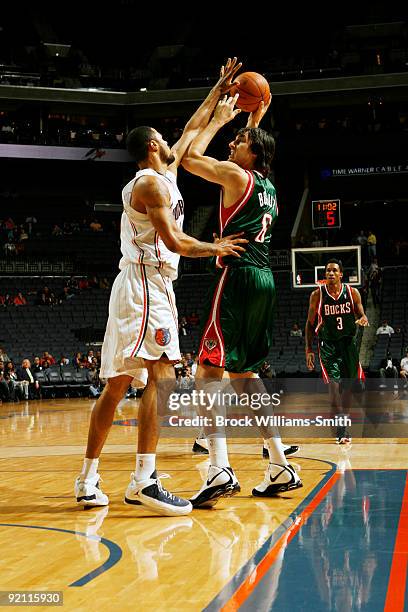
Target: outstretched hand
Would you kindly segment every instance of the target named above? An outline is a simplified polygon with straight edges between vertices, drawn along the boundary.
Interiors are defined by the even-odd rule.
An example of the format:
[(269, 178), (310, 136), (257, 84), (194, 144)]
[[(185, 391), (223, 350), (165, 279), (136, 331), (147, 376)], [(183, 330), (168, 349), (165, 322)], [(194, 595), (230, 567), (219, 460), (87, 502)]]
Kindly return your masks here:
[(271, 93), (267, 102), (261, 101), (256, 111), (251, 112), (249, 115), (246, 127), (254, 128), (258, 127), (263, 117), (266, 113), (271, 103), (272, 97)]
[(226, 64), (221, 67), (220, 72), (220, 76), (218, 81), (215, 86), (220, 91), (220, 95), (226, 94), (231, 88), (235, 84), (240, 81), (233, 82), (234, 77), (238, 70), (242, 67), (242, 63), (238, 61), (236, 57), (232, 58), (228, 58)]
[(239, 96), (238, 92), (232, 97), (225, 96), (219, 100), (218, 104), (214, 112), (214, 120), (219, 121), (223, 125), (231, 121), (235, 116), (241, 112), (241, 109), (235, 108), (235, 104)]
[(248, 239), (242, 238), (244, 232), (234, 234), (220, 238), (217, 234), (213, 233), (214, 243), (216, 246), (216, 252), (217, 256), (223, 257), (230, 256), (240, 257), (240, 252), (245, 252), (246, 249), (239, 245), (249, 243)]

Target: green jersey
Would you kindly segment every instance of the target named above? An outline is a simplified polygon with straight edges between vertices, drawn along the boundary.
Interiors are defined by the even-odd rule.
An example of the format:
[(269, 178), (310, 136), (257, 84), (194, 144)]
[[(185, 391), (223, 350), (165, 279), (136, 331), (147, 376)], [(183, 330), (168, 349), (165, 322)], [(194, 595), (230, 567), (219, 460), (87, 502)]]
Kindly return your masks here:
[(217, 267), (234, 266), (244, 266), (251, 265), (263, 269), (270, 268), (269, 261), (269, 250), (272, 228), (278, 215), (278, 209), (275, 188), (271, 182), (256, 171), (245, 171), (248, 176), (248, 181), (246, 189), (242, 197), (232, 206), (228, 208), (224, 208), (221, 195), (219, 218), (220, 222), (220, 235), (224, 236), (244, 232), (244, 237), (250, 241), (245, 245), (246, 251), (238, 258), (231, 256), (221, 259), (217, 258)]
[(318, 324), (315, 330), (319, 337), (319, 340), (324, 340), (337, 341), (345, 337), (354, 337), (356, 330), (354, 311), (354, 305), (351, 287), (347, 284), (342, 284), (340, 291), (337, 297), (330, 295), (326, 285), (320, 286), (320, 299), (318, 309)]

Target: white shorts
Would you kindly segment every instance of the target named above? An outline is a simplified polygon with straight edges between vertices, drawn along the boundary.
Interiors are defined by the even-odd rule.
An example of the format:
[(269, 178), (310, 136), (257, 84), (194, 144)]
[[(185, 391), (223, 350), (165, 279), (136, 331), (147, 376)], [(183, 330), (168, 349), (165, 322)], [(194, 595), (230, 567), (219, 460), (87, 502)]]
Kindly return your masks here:
[(134, 387), (138, 380), (144, 386), (147, 380), (147, 371), (143, 360), (157, 360), (164, 355), (171, 361), (177, 362), (181, 359), (179, 345), (177, 313), (172, 281), (155, 267), (141, 264), (129, 264), (119, 274), (113, 283), (109, 304), (109, 315), (102, 348), (100, 377), (106, 379), (125, 374), (134, 377)]

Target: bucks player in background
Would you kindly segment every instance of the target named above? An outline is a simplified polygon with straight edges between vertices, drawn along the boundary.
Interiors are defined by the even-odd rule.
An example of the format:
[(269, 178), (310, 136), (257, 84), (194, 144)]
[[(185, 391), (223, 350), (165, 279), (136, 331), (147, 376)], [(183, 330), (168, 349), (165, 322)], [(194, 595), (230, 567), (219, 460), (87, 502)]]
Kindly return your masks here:
[[(309, 370), (313, 370), (315, 366), (315, 356), (312, 346), (315, 333), (318, 338), (318, 351), (324, 382), (329, 384), (329, 392), (331, 405), (336, 414), (348, 415), (350, 409), (352, 394), (351, 385), (353, 380), (357, 379), (364, 380), (364, 373), (360, 363), (358, 351), (355, 339), (356, 325), (364, 327), (369, 325), (361, 300), (359, 291), (349, 285), (342, 282), (343, 270), (341, 261), (332, 259), (327, 262), (325, 270), (326, 283), (313, 291), (310, 297), (308, 316), (305, 331), (306, 364)], [(348, 443), (352, 440), (345, 427), (338, 427), (337, 432), (337, 443), (342, 444)], [(340, 383), (342, 383), (342, 392), (340, 395)]]
[[(269, 264), (269, 247), (272, 229), (278, 214), (275, 188), (268, 178), (275, 149), (274, 139), (269, 133), (257, 127), (270, 104), (261, 104), (257, 111), (249, 116), (247, 127), (239, 130), (234, 140), (229, 144), (230, 154), (227, 161), (220, 161), (204, 155), (205, 150), (218, 131), (241, 111), (234, 108), (238, 96), (220, 99), (211, 120), (195, 138), (182, 160), (182, 164), (188, 171), (221, 186), (221, 197), (219, 213), (219, 236), (233, 232), (243, 232), (248, 242), (237, 266), (231, 257), (216, 258), (216, 271), (212, 288), (212, 297), (207, 306), (199, 351), (199, 364), (195, 380), (200, 385), (212, 381), (214, 393), (226, 369), (237, 392), (259, 392), (260, 381), (256, 373), (267, 357), (272, 341), (272, 330), (276, 300), (274, 279)], [(212, 505), (219, 497), (237, 493), (241, 489), (229, 462), (225, 437), (206, 429), (210, 459), (208, 476), (201, 489), (191, 500), (193, 507)], [(270, 462), (263, 482), (252, 490), (253, 495), (267, 497), (302, 485), (297, 473), (287, 462), (278, 432), (264, 428), (262, 433)]]

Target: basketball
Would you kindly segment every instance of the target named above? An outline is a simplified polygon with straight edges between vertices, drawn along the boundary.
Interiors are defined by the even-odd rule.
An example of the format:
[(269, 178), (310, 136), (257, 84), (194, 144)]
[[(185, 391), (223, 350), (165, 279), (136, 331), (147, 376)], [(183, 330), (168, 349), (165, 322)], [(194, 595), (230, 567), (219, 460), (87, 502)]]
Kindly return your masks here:
[(270, 90), (268, 82), (261, 74), (254, 72), (244, 72), (237, 77), (239, 84), (233, 86), (230, 91), (230, 95), (233, 96), (237, 93), (239, 93), (239, 97), (236, 104), (237, 107), (246, 112), (251, 112), (256, 111), (261, 101), (265, 103), (268, 101), (270, 94)]

